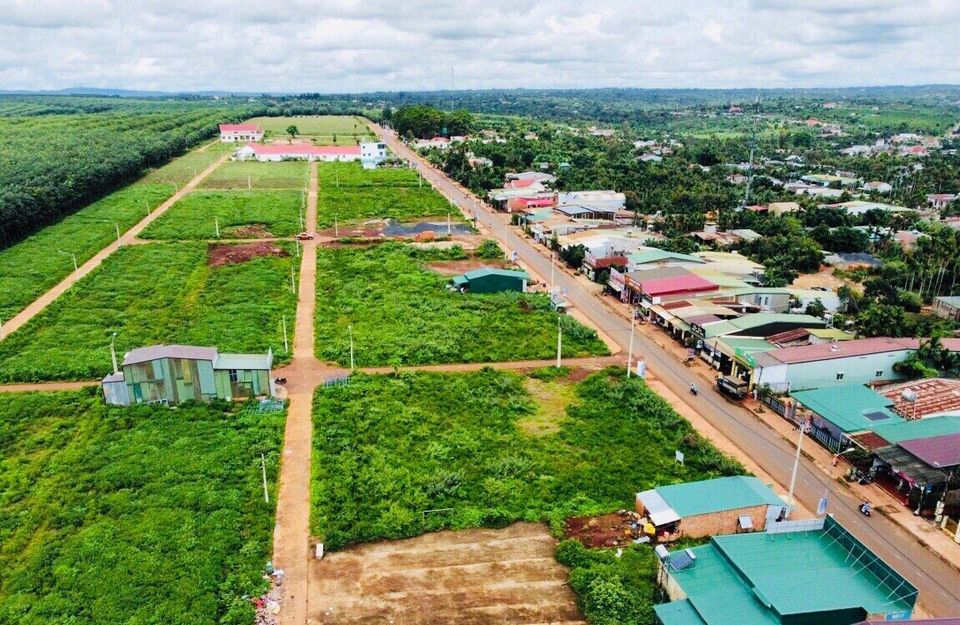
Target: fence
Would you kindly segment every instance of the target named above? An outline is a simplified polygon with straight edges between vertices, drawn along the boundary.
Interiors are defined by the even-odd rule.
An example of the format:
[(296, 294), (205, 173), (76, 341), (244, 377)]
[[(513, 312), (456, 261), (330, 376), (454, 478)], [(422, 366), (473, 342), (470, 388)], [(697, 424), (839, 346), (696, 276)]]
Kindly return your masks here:
[(960, 543), (960, 519), (953, 519), (945, 515), (940, 523), (940, 527), (949, 535), (953, 538), (955, 542)]

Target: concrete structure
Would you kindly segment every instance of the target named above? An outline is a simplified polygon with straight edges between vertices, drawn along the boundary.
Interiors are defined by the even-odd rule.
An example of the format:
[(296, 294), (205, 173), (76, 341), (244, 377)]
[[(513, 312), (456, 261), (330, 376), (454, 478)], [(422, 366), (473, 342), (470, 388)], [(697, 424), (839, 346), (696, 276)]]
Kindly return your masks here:
[(295, 145), (271, 144), (249, 144), (237, 150), (236, 159), (245, 160), (253, 159), (264, 162), (269, 161), (277, 162), (285, 160), (300, 160), (332, 162), (337, 161), (355, 161), (361, 159), (361, 145), (331, 146)]
[(828, 208), (842, 210), (851, 215), (862, 215), (872, 210), (888, 212), (913, 212), (915, 209), (878, 202), (874, 202), (859, 200), (825, 205), (820, 208)]
[(361, 142), (360, 147), (360, 159), (364, 169), (375, 169), (383, 161), (387, 158), (387, 148), (384, 142)]
[(263, 129), (254, 124), (219, 124), (220, 137), (220, 141), (225, 143), (244, 142), (256, 142), (262, 140), (264, 133)]
[(957, 199), (957, 194), (928, 194), (926, 197), (927, 202), (930, 207), (936, 210), (940, 210), (946, 208), (951, 203)]
[[(162, 403), (175, 404), (186, 401), (209, 401), (215, 399), (230, 401), (275, 395), (271, 376), (272, 354), (237, 354), (219, 353), (216, 348), (179, 345), (157, 345), (133, 350), (125, 355), (121, 368), (122, 372), (106, 376), (103, 381), (104, 395), (108, 403), (123, 405), (134, 403)], [(126, 396), (120, 388), (121, 384), (126, 387)]]
[(830, 516), (812, 521), (783, 522), (776, 532), (714, 536), (708, 544), (662, 556), (658, 579), (672, 602), (654, 606), (660, 625), (851, 625), (869, 618), (902, 620), (911, 617), (918, 595), (918, 590), (898, 572), (871, 551)]
[(861, 189), (868, 192), (874, 192), (882, 194), (886, 194), (892, 192), (892, 185), (886, 182), (880, 181), (869, 181), (862, 185)]
[(775, 392), (780, 392), (854, 384), (901, 379), (901, 375), (893, 370), (893, 365), (903, 360), (919, 346), (918, 339), (876, 337), (866, 339), (784, 348), (754, 355), (755, 364), (751, 379), (751, 386), (769, 385)]
[(956, 321), (960, 321), (960, 296), (937, 296), (934, 301), (933, 313), (940, 318), (948, 319)]
[(944, 378), (926, 378), (882, 387), (879, 391), (893, 404), (893, 410), (906, 419), (915, 419), (933, 416), (960, 414), (960, 380)]
[(480, 268), (452, 278), (451, 285), (460, 292), (485, 293), (495, 293), (507, 291), (525, 292), (529, 278), (528, 274), (523, 271), (509, 270), (490, 268)]
[(671, 540), (682, 537), (700, 537), (723, 534), (764, 530), (768, 517), (778, 518), (784, 510), (786, 505), (769, 486), (752, 476), (733, 476), (701, 481), (664, 486), (637, 493), (635, 505), (637, 512), (648, 517), (656, 529), (658, 536)]

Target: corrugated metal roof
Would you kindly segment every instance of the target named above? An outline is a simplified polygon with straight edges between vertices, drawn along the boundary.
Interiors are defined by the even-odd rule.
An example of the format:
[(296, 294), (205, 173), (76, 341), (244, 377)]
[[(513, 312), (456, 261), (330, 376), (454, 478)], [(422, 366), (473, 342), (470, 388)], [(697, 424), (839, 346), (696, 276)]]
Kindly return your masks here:
[(768, 353), (769, 357), (775, 362), (787, 364), (822, 361), (855, 356), (859, 356), (917, 349), (919, 343), (918, 339), (881, 337), (845, 341), (835, 345), (828, 343), (790, 347), (774, 350)]
[(215, 361), (217, 354), (217, 349), (212, 347), (204, 347), (181, 345), (156, 345), (145, 347), (137, 348), (128, 352), (124, 357), (122, 365), (129, 365), (141, 363), (163, 358), (172, 358)]
[(731, 476), (708, 480), (657, 487), (655, 490), (663, 499), (681, 518), (760, 505), (785, 505), (771, 488), (754, 476)]
[(706, 625), (705, 621), (701, 618), (689, 600), (684, 599), (654, 606), (654, 610), (660, 622), (664, 625)]
[(492, 268), (481, 268), (467, 272), (462, 276), (468, 280), (472, 280), (491, 275), (521, 279), (528, 279), (528, 274), (523, 271)]
[(631, 262), (637, 265), (668, 260), (674, 260), (697, 263), (705, 263), (706, 261), (701, 258), (689, 255), (671, 252), (655, 248), (639, 251), (629, 255)]
[(874, 451), (875, 455), (889, 465), (894, 473), (903, 478), (913, 486), (918, 484), (923, 485), (932, 485), (944, 483), (948, 475), (942, 470), (932, 467), (909, 452), (899, 446), (892, 446)]
[(214, 369), (223, 370), (264, 370), (269, 371), (272, 366), (272, 354), (241, 354), (221, 353), (214, 362)]
[(892, 443), (897, 444), (906, 441), (945, 435), (960, 433), (960, 416), (941, 416), (909, 421), (902, 421), (872, 427), (873, 431)]
[(880, 394), (865, 386), (857, 384), (848, 384), (825, 388), (794, 392), (790, 395), (798, 402), (813, 412), (836, 426), (845, 433), (869, 430), (878, 431), (878, 426), (885, 424), (901, 424), (905, 421), (889, 409), (890, 401)]
[(960, 465), (960, 433), (955, 433), (921, 439), (903, 441), (898, 445), (933, 467), (949, 467)]
[(641, 502), (652, 523), (656, 526), (662, 526), (680, 520), (678, 515), (655, 489), (652, 489), (638, 493), (637, 497)]
[[(916, 418), (945, 413), (960, 411), (960, 380), (941, 378), (928, 378), (883, 387), (883, 394), (892, 401), (895, 410), (906, 418)], [(902, 396), (906, 390), (915, 393), (916, 401), (911, 401)]]
[[(704, 327), (705, 338), (747, 331), (770, 324), (783, 323), (793, 323), (821, 327), (825, 325), (825, 321), (813, 316), (801, 314), (777, 313), (753, 313), (734, 319), (727, 320)], [(777, 353), (782, 350), (776, 350), (772, 353)]]
[(665, 278), (645, 279), (640, 282), (642, 292), (647, 295), (656, 296), (689, 292), (698, 292), (716, 290), (717, 285), (699, 276), (690, 275)]

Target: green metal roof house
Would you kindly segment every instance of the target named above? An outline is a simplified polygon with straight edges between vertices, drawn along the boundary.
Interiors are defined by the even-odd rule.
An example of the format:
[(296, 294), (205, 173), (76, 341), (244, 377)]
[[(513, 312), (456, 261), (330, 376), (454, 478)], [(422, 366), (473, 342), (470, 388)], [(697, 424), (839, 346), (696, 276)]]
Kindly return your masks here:
[(273, 352), (262, 354), (237, 354), (219, 353), (216, 348), (179, 345), (158, 345), (135, 349), (125, 355), (120, 372), (106, 376), (102, 382), (107, 403), (118, 405), (129, 405), (133, 403), (163, 403), (174, 404), (186, 401), (209, 401), (215, 399), (230, 401), (261, 396), (274, 396), (274, 389), (271, 374)]
[(660, 580), (672, 602), (654, 606), (660, 625), (852, 625), (871, 617), (909, 619), (917, 600), (918, 590), (896, 571), (868, 549), (831, 517), (806, 521), (783, 521), (765, 533), (737, 534), (713, 537), (709, 544), (671, 554), (660, 548)]
[(452, 278), (452, 286), (459, 291), (468, 291), (474, 293), (494, 293), (508, 291), (525, 292), (529, 278), (528, 274), (523, 271), (498, 269), (494, 268), (480, 268)]
[(838, 431), (844, 434), (872, 430), (889, 423), (903, 423), (903, 419), (891, 410), (892, 401), (868, 387), (861, 384), (846, 384), (825, 388), (794, 392), (791, 396), (800, 404), (835, 426)]

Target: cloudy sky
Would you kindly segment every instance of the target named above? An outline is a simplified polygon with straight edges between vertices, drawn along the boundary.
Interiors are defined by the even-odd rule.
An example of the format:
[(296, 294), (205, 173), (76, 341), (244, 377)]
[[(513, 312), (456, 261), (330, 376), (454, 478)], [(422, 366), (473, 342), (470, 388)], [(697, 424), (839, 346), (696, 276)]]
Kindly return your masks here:
[(0, 89), (51, 89), (80, 86), (167, 90), (318, 91), (322, 92), (516, 87), (772, 87), (960, 83), (960, 0), (456, 0), (0, 0)]

